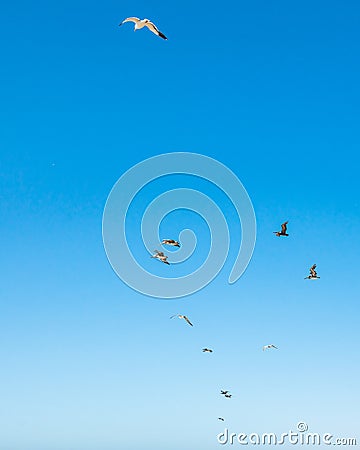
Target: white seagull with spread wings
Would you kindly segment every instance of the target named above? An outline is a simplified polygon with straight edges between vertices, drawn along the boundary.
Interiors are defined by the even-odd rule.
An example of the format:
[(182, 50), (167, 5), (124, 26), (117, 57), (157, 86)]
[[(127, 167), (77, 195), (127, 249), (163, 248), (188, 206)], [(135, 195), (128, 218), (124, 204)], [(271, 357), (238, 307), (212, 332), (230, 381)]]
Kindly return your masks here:
[(263, 351), (267, 349), (269, 349), (273, 348), (277, 349), (277, 348), (276, 346), (272, 344), (268, 344), (268, 345), (263, 346)]
[(129, 17), (125, 19), (118, 25), (120, 26), (123, 24), (127, 22), (131, 22), (135, 23), (134, 30), (135, 31), (143, 28), (146, 27), (152, 32), (163, 39), (167, 40), (167, 38), (163, 33), (159, 31), (155, 24), (148, 19), (142, 19), (142, 20), (136, 17)]

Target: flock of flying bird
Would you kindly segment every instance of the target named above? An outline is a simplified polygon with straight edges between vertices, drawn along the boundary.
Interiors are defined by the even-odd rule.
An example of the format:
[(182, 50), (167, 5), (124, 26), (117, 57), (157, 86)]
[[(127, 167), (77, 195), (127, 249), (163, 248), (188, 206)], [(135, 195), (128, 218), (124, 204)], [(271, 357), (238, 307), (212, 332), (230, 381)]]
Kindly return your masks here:
[[(166, 41), (167, 37), (155, 26), (155, 24), (148, 19), (140, 19), (136, 17), (128, 17), (122, 21), (119, 25), (120, 26), (128, 22), (134, 23), (134, 31), (136, 31), (146, 27), (153, 33)], [(157, 259), (164, 264), (169, 265), (168, 256), (162, 251), (154, 250), (154, 254), (150, 257)], [(274, 231), (273, 233), (278, 237), (284, 236), (288, 238), (287, 227), (288, 221), (281, 224), (281, 231)], [(316, 264), (313, 264), (310, 270), (310, 275), (304, 278), (305, 279), (315, 280), (321, 278), (317, 275), (316, 268)], [(180, 248), (180, 244), (178, 241), (171, 239), (163, 239), (161, 244)], [(190, 326), (194, 326), (186, 315), (176, 314), (169, 318), (179, 317), (179, 319), (184, 319)], [(279, 349), (273, 344), (269, 344), (262, 347), (263, 351), (271, 349)], [(228, 390), (221, 390), (220, 394), (227, 398), (231, 398), (232, 396)], [(214, 350), (207, 348), (203, 348), (201, 352), (208, 353), (212, 353)], [(217, 419), (224, 422), (224, 418), (220, 417)]]
[[(151, 258), (155, 258), (164, 263), (170, 265), (168, 261), (168, 256), (163, 253), (163, 252), (158, 250), (154, 250), (154, 255), (151, 256)], [(290, 236), (287, 232), (287, 227), (288, 221), (281, 224), (281, 231), (275, 231), (273, 232), (277, 237), (284, 236)], [(310, 275), (303, 279), (308, 279), (315, 280), (321, 278), (317, 275), (316, 268), (316, 264), (313, 264), (310, 269)], [(180, 247), (180, 243), (172, 239), (165, 239), (160, 243), (163, 245), (167, 245), (176, 247)], [(190, 323), (186, 317), (187, 316), (182, 316), (179, 318), (184, 318)]]
[[(171, 264), (167, 261), (168, 257), (163, 252), (158, 250), (154, 250), (154, 255), (151, 256), (151, 258), (155, 258), (168, 265)], [(277, 237), (284, 236), (290, 236), (287, 232), (287, 227), (288, 221), (281, 224), (281, 231), (275, 231), (273, 232)], [(316, 268), (316, 264), (313, 264), (310, 270), (310, 275), (304, 278), (313, 280), (321, 278), (317, 275)], [(175, 247), (180, 247), (180, 243), (172, 239), (163, 239), (161, 243), (163, 245), (167, 245)], [(190, 326), (194, 326), (186, 315), (178, 314), (172, 315), (170, 319), (177, 317), (185, 320)], [(279, 349), (273, 344), (267, 344), (262, 347), (263, 351), (271, 349)], [(226, 390), (221, 390), (220, 393), (222, 395), (226, 398), (230, 398), (233, 396)], [(208, 353), (212, 353), (214, 350), (207, 348), (203, 348), (201, 352)], [(224, 422), (224, 418), (220, 417), (217, 419)]]

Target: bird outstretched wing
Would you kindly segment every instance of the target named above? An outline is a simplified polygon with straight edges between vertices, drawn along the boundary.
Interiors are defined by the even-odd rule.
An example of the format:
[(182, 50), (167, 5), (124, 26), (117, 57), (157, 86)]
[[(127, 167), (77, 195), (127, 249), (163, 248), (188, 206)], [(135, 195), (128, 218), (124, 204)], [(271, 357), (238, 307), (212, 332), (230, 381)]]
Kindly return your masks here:
[(125, 19), (118, 25), (120, 26), (125, 23), (127, 22), (131, 22), (136, 23), (140, 21), (140, 19), (136, 17), (129, 17)]
[(316, 277), (317, 275), (317, 273), (315, 269), (316, 268), (316, 264), (314, 264), (310, 269), (311, 276), (312, 276)]
[(153, 22), (149, 21), (145, 23), (145, 26), (151, 31), (158, 36), (166, 40), (167, 40), (167, 37), (157, 28)]
[(286, 233), (287, 229), (287, 225), (288, 221), (284, 222), (281, 226), (281, 231), (284, 235)]
[(187, 317), (188, 316), (184, 316), (184, 318), (189, 325), (192, 326), (193, 326), (193, 325)]

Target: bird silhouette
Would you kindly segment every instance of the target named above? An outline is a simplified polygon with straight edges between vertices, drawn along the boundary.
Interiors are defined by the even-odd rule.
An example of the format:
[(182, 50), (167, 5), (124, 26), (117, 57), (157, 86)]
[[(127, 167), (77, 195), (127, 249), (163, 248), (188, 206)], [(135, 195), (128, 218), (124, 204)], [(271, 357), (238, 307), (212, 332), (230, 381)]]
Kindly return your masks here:
[(190, 326), (194, 326), (193, 325), (190, 321), (187, 316), (179, 314), (176, 314), (170, 317), (170, 319), (171, 319), (175, 317), (179, 317), (177, 318), (184, 319)]
[(164, 239), (161, 243), (161, 244), (166, 245), (174, 246), (176, 247), (180, 247), (180, 243), (179, 242), (172, 239)]
[(316, 264), (312, 264), (314, 265), (309, 269), (310, 271), (310, 275), (304, 278), (305, 279), (318, 279), (321, 277), (317, 276), (317, 273), (315, 269), (316, 269)]
[(281, 231), (272, 232), (278, 236), (278, 237), (281, 236), (288, 236), (290, 235), (286, 233), (287, 229), (287, 227), (288, 221), (284, 222), (281, 226)]
[(263, 346), (263, 351), (267, 349), (269, 349), (273, 348), (277, 349), (277, 348), (276, 346), (272, 344), (268, 344), (268, 345)]
[(171, 264), (167, 261), (168, 257), (163, 252), (156, 250), (154, 250), (154, 255), (151, 256), (151, 258), (155, 258), (168, 265), (170, 265)]

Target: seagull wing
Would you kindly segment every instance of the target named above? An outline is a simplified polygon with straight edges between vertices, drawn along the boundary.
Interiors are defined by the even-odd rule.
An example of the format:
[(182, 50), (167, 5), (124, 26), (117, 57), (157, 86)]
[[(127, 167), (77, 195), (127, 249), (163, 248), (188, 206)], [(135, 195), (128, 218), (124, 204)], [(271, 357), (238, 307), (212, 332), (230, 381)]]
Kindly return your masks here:
[(315, 272), (316, 264), (315, 264), (310, 268), (310, 272), (312, 276), (316, 277), (317, 275), (316, 270)]
[(190, 321), (185, 315), (184, 318), (189, 325), (192, 326), (194, 325), (190, 322)]
[(166, 40), (167, 40), (167, 38), (164, 34), (160, 32), (156, 26), (155, 26), (153, 22), (149, 21), (150, 22), (145, 23), (145, 26), (151, 31), (158, 36)]
[(119, 25), (119, 27), (124, 23), (128, 22), (132, 22), (136, 23), (140, 22), (140, 19), (137, 17), (128, 17), (122, 21)]
[(176, 314), (172, 316), (169, 318), (171, 319), (175, 317), (178, 317), (180, 315)]
[(128, 22), (138, 23), (140, 20), (139, 18), (135, 17), (129, 17), (125, 19), (118, 25), (120, 26), (125, 23)]

